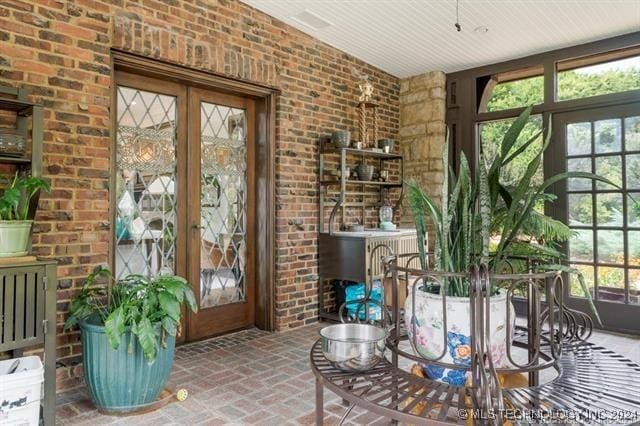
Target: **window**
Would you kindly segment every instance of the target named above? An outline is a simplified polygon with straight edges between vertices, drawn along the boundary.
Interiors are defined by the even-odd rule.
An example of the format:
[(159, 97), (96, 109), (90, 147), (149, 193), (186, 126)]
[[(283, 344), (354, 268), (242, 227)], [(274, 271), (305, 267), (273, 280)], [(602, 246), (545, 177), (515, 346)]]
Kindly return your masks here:
[[(516, 119), (514, 117), (509, 119), (480, 123), (479, 130), (481, 149), (486, 165), (490, 165), (501, 148), (503, 138), (507, 131)], [(522, 178), (527, 166), (535, 155), (541, 148), (543, 139), (541, 134), (534, 143), (533, 143), (504, 169), (501, 178), (501, 183), (507, 186), (515, 186)], [(523, 129), (512, 151), (521, 146), (542, 130), (542, 118), (539, 114), (531, 117)], [(543, 184), (543, 168), (541, 164), (539, 169), (534, 178), (535, 185)]]
[(640, 49), (636, 48), (632, 50), (618, 51), (590, 57), (562, 61), (557, 64), (557, 100), (565, 100), (590, 97), (592, 96), (610, 94), (640, 89)]
[(483, 93), (479, 108), (479, 112), (488, 112), (512, 109), (517, 108), (540, 104), (544, 103), (544, 80), (542, 67), (535, 67), (531, 68), (523, 69), (493, 75), (489, 78), (484, 78), (485, 83)]
[[(448, 74), (447, 81), (450, 86), (455, 81), (458, 104), (448, 104), (447, 124), (457, 131), (458, 139), (453, 147), (458, 158), (463, 151), (472, 165), (493, 160), (500, 148), (507, 128), (525, 107), (533, 105), (533, 115), (518, 143), (522, 143), (545, 125), (545, 132), (551, 131), (551, 140), (544, 162), (534, 179), (541, 183), (545, 175), (552, 176), (570, 170), (602, 174), (618, 184), (619, 188), (583, 179), (575, 179), (554, 184), (547, 191), (557, 197), (553, 205), (536, 205), (574, 230), (574, 237), (560, 248), (568, 255), (567, 263), (581, 270), (604, 325), (612, 329), (640, 330), (636, 318), (640, 310), (640, 101), (640, 38), (633, 34), (620, 37), (552, 51), (523, 58)], [(543, 137), (527, 149), (499, 176), (503, 185), (513, 185), (519, 182), (536, 148), (541, 146)], [(574, 273), (564, 288), (566, 306), (589, 313), (591, 308)]]

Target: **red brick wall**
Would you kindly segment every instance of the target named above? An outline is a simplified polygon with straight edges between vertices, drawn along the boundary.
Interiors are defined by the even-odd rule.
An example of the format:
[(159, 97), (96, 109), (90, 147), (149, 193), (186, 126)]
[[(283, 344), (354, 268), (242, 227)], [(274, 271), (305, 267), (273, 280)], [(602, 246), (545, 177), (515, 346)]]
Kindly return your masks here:
[[(399, 117), (399, 80), (239, 2), (226, 0), (1, 0), (0, 5), (0, 85), (26, 85), (36, 99), (45, 105), (44, 175), (52, 181), (53, 193), (41, 200), (34, 242), (37, 254), (59, 260), (58, 320), (59, 328), (58, 359), (64, 362), (77, 360), (81, 351), (76, 333), (63, 334), (61, 328), (69, 300), (94, 265), (106, 262), (111, 238), (108, 209), (110, 130), (109, 106), (111, 102), (110, 49), (117, 48), (191, 67), (276, 86), (282, 90), (277, 105), (277, 184), (277, 279), (276, 302), (277, 328), (284, 329), (315, 321), (317, 313), (317, 137), (335, 128), (355, 129), (356, 85), (351, 73), (352, 67), (369, 74), (382, 104), (380, 126), (382, 137), (396, 137)], [(59, 389), (77, 385), (78, 379), (66, 369), (59, 372)]]

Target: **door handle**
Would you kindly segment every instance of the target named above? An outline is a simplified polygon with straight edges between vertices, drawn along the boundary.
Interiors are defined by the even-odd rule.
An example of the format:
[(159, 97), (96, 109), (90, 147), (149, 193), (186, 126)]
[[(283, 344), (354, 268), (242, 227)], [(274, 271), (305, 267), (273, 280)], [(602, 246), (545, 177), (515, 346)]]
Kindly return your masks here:
[(204, 226), (196, 224), (194, 224), (191, 226), (193, 230), (197, 229), (204, 229)]

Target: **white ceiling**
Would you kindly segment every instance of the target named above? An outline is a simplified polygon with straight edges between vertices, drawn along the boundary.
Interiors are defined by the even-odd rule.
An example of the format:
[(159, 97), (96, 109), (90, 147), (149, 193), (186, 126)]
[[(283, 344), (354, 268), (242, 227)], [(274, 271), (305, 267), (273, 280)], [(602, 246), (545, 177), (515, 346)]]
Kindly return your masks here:
[[(455, 28), (456, 0), (242, 0), (246, 3), (348, 53), (399, 77), (404, 77), (435, 70), (452, 72), (597, 40), (640, 30), (640, 0), (460, 0), (459, 12), (462, 31), (458, 33)], [(333, 24), (324, 28), (312, 28), (296, 20), (294, 16), (306, 11)], [(488, 27), (488, 32), (481, 34), (473, 30), (480, 26)]]

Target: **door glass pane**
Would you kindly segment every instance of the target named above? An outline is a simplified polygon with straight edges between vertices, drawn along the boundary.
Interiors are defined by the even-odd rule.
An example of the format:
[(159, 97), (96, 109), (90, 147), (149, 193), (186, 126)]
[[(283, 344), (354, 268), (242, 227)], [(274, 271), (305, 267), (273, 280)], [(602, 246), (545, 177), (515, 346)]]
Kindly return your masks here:
[[(622, 186), (622, 162), (620, 156), (601, 156), (595, 158), (596, 174), (607, 179), (616, 185)], [(611, 190), (617, 188), (607, 183), (598, 181), (595, 188), (600, 189)]]
[(115, 243), (115, 277), (121, 278), (129, 274), (140, 274), (150, 276), (174, 273), (176, 208), (176, 97), (118, 86), (117, 93), (116, 204)]
[(627, 231), (628, 245), (629, 254), (628, 255), (628, 261), (629, 265), (636, 266), (640, 266), (640, 231)]
[[(571, 266), (581, 271), (592, 294), (595, 287), (597, 302), (628, 303), (640, 306), (640, 117), (634, 109), (632, 117), (613, 117), (597, 120), (566, 124), (566, 159), (567, 171), (593, 172), (613, 182), (616, 186), (600, 182), (593, 184), (587, 179), (568, 179), (566, 195), (567, 221), (574, 234), (568, 242), (567, 252)], [(570, 279), (569, 294), (574, 297), (585, 297), (577, 276), (573, 274)]]
[(625, 284), (625, 279), (624, 268), (598, 266), (598, 299), (602, 301), (617, 302), (624, 302), (625, 298), (624, 292)]
[(576, 123), (568, 124), (566, 137), (567, 141), (567, 153), (569, 156), (591, 154), (592, 149), (591, 138), (591, 125), (590, 121), (585, 123)]
[(633, 151), (640, 150), (640, 115), (635, 117), (629, 117), (625, 119), (625, 147), (627, 151)]
[(629, 302), (633, 304), (640, 304), (640, 269), (635, 269), (631, 268), (627, 271), (629, 286)]
[(607, 120), (596, 121), (594, 124), (595, 148), (596, 153), (600, 153), (619, 152), (621, 149), (621, 119), (609, 119)]
[[(592, 171), (591, 158), (575, 158), (567, 160), (567, 171), (573, 171), (586, 172), (591, 173)], [(569, 178), (568, 181), (568, 191), (591, 190), (592, 188), (592, 182), (590, 179), (576, 178)]]
[(630, 155), (626, 156), (626, 184), (628, 189), (640, 189), (640, 155), (636, 154), (637, 155)]
[(569, 226), (578, 226), (591, 225), (593, 222), (593, 212), (592, 195), (579, 193), (580, 194), (569, 194), (568, 197), (569, 221)]
[(246, 256), (246, 116), (245, 111), (211, 103), (201, 102), (201, 200), (201, 242), (200, 246), (201, 294), (200, 306), (204, 308), (245, 301), (246, 295), (246, 280), (245, 276)]
[(627, 223), (629, 227), (640, 227), (640, 193), (629, 193), (627, 200)]
[(596, 221), (599, 226), (610, 226), (622, 227), (624, 218), (623, 211), (623, 197), (621, 193), (600, 193), (596, 195), (596, 204), (597, 208)]
[(597, 239), (598, 261), (601, 263), (605, 263), (624, 264), (624, 235), (623, 231), (613, 230), (597, 230)]
[[(594, 267), (590, 265), (576, 264), (569, 265), (580, 272), (582, 276), (587, 289), (592, 296), (594, 295)], [(570, 295), (577, 297), (586, 297), (585, 292), (581, 286), (578, 274), (574, 273), (570, 273)]]
[(574, 229), (575, 234), (569, 242), (569, 259), (572, 261), (576, 261), (593, 262), (594, 257), (593, 254), (594, 247), (593, 246), (593, 230), (589, 229)]

